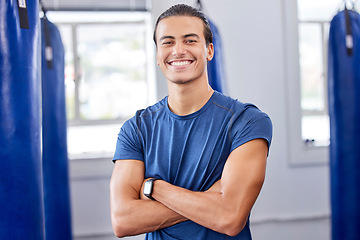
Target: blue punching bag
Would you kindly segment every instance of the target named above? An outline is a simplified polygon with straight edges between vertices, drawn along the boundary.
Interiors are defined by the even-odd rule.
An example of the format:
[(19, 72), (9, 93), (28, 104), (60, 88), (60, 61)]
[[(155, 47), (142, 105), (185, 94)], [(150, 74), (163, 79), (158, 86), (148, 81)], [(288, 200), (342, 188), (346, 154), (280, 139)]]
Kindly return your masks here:
[(360, 15), (356, 12), (345, 9), (337, 14), (333, 19), (330, 26), (329, 47), (329, 68), (328, 81), (330, 128), (330, 162), (331, 182), (332, 240), (355, 240), (359, 239), (360, 233), (360, 137)]
[(47, 19), (45, 15), (41, 22), (42, 36), (42, 96), (43, 130), (43, 164), (44, 186), (45, 225), (46, 233), (46, 240), (68, 240), (72, 239), (71, 228), (71, 220), (68, 165), (66, 123), (65, 91), (64, 74), (64, 49), (58, 28)]
[(0, 239), (19, 240), (17, 239), (40, 240), (45, 238), (44, 229), (42, 182), (41, 147), (40, 90), (40, 49), (38, 1), (0, 0)]
[(224, 62), (222, 44), (221, 38), (218, 30), (216, 26), (210, 21), (209, 20), (211, 30), (213, 34), (213, 41), (215, 52), (214, 50), (214, 55), (213, 59), (209, 62), (207, 67), (209, 82), (210, 86), (216, 91), (224, 93), (226, 88), (225, 85), (226, 81), (225, 77)]

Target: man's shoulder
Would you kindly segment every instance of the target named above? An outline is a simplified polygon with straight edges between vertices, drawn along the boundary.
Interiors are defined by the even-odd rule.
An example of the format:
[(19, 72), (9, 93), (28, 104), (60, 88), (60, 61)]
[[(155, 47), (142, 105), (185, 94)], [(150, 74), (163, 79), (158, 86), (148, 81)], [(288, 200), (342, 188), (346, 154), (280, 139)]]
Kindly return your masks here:
[(251, 117), (258, 116), (267, 116), (267, 114), (260, 110), (255, 104), (251, 103), (245, 103), (233, 98), (229, 96), (227, 96), (221, 93), (215, 92), (217, 95), (215, 99), (214, 103), (220, 107), (222, 107), (229, 110), (233, 115), (240, 116), (247, 116)]
[(147, 123), (145, 122), (151, 123), (157, 119), (158, 119), (159, 115), (164, 114), (166, 110), (167, 98), (166, 96), (165, 98), (154, 104), (143, 109), (138, 110), (133, 117), (126, 121), (124, 125), (126, 127), (130, 127), (140, 129), (142, 124)]
[(137, 111), (135, 117), (138, 118), (138, 117), (143, 118), (147, 116), (153, 115), (154, 114), (158, 114), (162, 112), (162, 110), (164, 110), (166, 109), (167, 97), (164, 98), (156, 103), (145, 108)]
[(231, 97), (218, 92), (214, 92), (215, 95), (216, 93), (216, 97), (214, 100), (214, 104), (225, 109), (226, 109), (234, 114), (236, 113), (234, 112), (241, 112), (245, 110), (246, 104), (243, 103), (238, 100)]

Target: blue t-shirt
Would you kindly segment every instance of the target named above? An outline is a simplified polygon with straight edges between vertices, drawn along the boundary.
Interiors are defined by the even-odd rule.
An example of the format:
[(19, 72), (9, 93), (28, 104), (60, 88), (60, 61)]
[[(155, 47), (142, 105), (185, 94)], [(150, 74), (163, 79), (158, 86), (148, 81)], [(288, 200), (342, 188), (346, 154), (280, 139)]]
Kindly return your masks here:
[[(120, 131), (117, 142), (116, 150), (113, 160), (129, 159), (142, 160), (145, 165), (145, 178), (157, 177), (177, 186), (194, 191), (204, 191), (211, 187), (220, 178), (226, 161), (230, 153), (239, 146), (251, 140), (259, 138), (265, 139), (270, 147), (272, 135), (272, 124), (269, 117), (252, 104), (245, 104), (224, 95), (215, 91), (207, 103), (199, 110), (189, 115), (183, 116), (176, 115), (169, 109), (166, 97), (158, 103), (143, 110), (138, 111), (134, 117), (124, 123)], [(216, 232), (190, 221), (187, 221), (147, 234), (146, 239), (151, 240), (159, 240), (190, 239), (194, 240), (219, 239), (233, 239), (250, 240), (251, 236), (248, 223), (237, 236), (232, 237)]]

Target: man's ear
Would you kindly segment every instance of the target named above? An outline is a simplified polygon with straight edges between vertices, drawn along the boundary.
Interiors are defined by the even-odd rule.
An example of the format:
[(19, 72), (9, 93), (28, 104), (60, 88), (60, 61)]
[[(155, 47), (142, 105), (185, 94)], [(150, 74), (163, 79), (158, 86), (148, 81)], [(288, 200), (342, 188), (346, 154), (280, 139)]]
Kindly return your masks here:
[(214, 47), (213, 43), (209, 43), (209, 45), (207, 47), (207, 61), (211, 61), (214, 55)]

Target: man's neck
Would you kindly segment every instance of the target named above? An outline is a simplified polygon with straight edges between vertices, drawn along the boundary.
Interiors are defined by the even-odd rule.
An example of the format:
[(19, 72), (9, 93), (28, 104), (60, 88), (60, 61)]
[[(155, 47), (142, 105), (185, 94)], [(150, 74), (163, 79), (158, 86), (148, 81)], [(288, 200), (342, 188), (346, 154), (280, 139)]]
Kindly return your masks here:
[(214, 91), (210, 86), (207, 81), (194, 81), (194, 82), (183, 84), (179, 84), (169, 83), (168, 86), (169, 90), (168, 105), (171, 111), (176, 114), (182, 116), (188, 115), (197, 111), (201, 109), (207, 102), (211, 97)]

